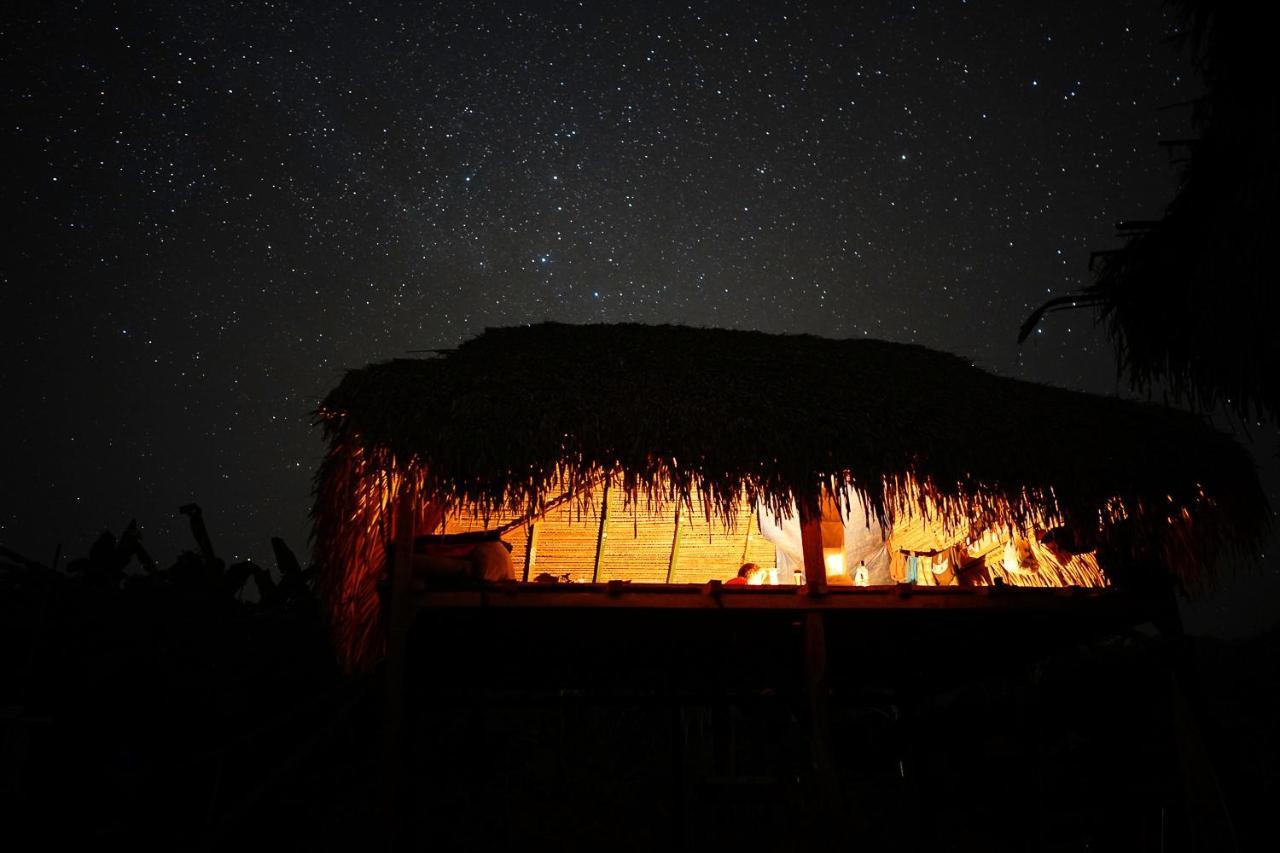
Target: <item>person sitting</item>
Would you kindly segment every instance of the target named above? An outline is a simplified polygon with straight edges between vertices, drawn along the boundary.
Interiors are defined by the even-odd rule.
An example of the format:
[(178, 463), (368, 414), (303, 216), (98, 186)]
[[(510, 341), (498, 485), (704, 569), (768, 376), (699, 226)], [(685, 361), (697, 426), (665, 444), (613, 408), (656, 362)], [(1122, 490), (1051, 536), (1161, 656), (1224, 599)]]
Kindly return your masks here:
[(766, 571), (758, 565), (754, 563), (744, 563), (739, 569), (736, 576), (723, 584), (727, 586), (758, 585), (764, 583)]

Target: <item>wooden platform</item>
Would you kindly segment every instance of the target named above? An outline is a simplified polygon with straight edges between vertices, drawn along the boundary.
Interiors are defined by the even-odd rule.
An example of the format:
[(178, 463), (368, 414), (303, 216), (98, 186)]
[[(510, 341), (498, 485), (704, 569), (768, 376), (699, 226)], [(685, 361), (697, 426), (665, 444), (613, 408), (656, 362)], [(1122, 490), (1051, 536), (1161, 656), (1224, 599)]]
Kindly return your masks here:
[(1117, 591), (1077, 588), (975, 587), (929, 587), (910, 585), (867, 587), (832, 587), (817, 596), (804, 587), (762, 586), (747, 587), (716, 584), (647, 584), (615, 581), (601, 584), (579, 583), (558, 584), (506, 583), (465, 590), (426, 590), (421, 599), (421, 606), (428, 609), (455, 608), (538, 608), (647, 609), (840, 611), (847, 610), (1016, 610), (1079, 611), (1081, 607), (1123, 603), (1131, 598)]
[(1159, 603), (1114, 590), (998, 588), (838, 588), (813, 596), (804, 588), (616, 583), (612, 584), (514, 584), (464, 590), (431, 590), (422, 595), (409, 644), (415, 677), (427, 676), (437, 686), (571, 687), (669, 691), (698, 690), (708, 684), (779, 687), (800, 678), (806, 667), (806, 633), (819, 618), (826, 674), (833, 686), (916, 677), (962, 678), (992, 667), (1021, 666), (1069, 644), (1120, 631), (1151, 618)]

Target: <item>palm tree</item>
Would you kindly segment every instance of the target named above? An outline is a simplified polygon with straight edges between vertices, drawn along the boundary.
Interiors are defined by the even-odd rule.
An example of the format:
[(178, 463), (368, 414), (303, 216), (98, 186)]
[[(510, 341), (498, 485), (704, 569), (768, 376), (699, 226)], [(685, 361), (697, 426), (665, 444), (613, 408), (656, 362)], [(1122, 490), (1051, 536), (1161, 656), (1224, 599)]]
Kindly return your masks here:
[(1269, 60), (1274, 47), (1270, 31), (1247, 4), (1186, 0), (1184, 38), (1205, 84), (1205, 94), (1192, 103), (1199, 139), (1163, 142), (1173, 149), (1186, 151), (1178, 192), (1160, 221), (1120, 223), (1119, 229), (1126, 242), (1121, 249), (1095, 253), (1090, 263), (1095, 282), (1082, 290), (1054, 298), (1037, 309), (1020, 328), (1020, 343), (1049, 313), (1064, 309), (1093, 308), (1117, 346), (1118, 368), (1138, 391), (1161, 386), (1172, 400), (1202, 409), (1227, 408), (1242, 416), (1280, 417), (1280, 337), (1271, 326), (1277, 314), (1276, 255), (1269, 245), (1280, 188), (1276, 154), (1280, 149), (1280, 106)]

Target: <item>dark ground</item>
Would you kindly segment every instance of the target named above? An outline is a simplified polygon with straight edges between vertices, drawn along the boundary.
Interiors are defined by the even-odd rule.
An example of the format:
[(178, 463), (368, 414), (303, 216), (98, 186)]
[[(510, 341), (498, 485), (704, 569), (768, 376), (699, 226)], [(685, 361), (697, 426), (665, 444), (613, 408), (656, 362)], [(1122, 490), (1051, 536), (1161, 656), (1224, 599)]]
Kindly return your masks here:
[[(827, 789), (813, 766), (807, 703), (799, 677), (799, 627), (784, 621), (707, 637), (708, 648), (682, 659), (668, 642), (666, 664), (637, 675), (585, 636), (574, 644), (522, 648), (518, 626), (489, 625), (493, 646), (468, 642), (444, 625), (417, 631), (410, 709), (410, 799), (404, 848), (471, 849), (496, 846), (625, 849), (807, 849), (829, 840), (863, 850), (1230, 850), (1233, 832), (1241, 850), (1274, 850), (1280, 834), (1268, 815), (1277, 795), (1280, 631), (1239, 642), (1167, 639), (1148, 629), (1025, 649), (1018, 638), (923, 659), (916, 641), (897, 667), (870, 667), (832, 632), (830, 724), (834, 767)], [(144, 569), (127, 535), (60, 571), (0, 554), (0, 734), (0, 793), (11, 850), (115, 842), (136, 849), (214, 849), (276, 845), (317, 850), (383, 846), (380, 673), (347, 680), (336, 671), (307, 579), (282, 551), (276, 571), (224, 565), (209, 553), (185, 553), (171, 568)], [(456, 665), (504, 646), (546, 663), (517, 672)], [(747, 642), (772, 650), (745, 667), (732, 651)], [(245, 579), (255, 575), (263, 593), (246, 595)], [(1181, 662), (1183, 690), (1172, 687)], [(820, 809), (824, 789), (835, 801)]]

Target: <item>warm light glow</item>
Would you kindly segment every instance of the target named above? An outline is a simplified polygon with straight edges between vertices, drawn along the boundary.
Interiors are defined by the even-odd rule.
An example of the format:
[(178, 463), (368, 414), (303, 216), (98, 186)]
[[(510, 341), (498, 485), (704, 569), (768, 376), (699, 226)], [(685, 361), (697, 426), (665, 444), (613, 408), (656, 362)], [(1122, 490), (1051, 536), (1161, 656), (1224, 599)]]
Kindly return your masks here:
[[(373, 660), (386, 645), (378, 585), (388, 566), (388, 546), (395, 527), (398, 494), (406, 484), (419, 495), (417, 532), (459, 533), (494, 528), (527, 516), (536, 507), (553, 509), (537, 517), (540, 543), (529, 560), (530, 582), (544, 572), (565, 582), (589, 580), (598, 543), (607, 538), (603, 564), (607, 579), (677, 584), (729, 576), (745, 561), (765, 566), (750, 585), (778, 584), (779, 570), (770, 564), (779, 553), (765, 536), (746, 535), (740, 525), (768, 507), (752, 506), (743, 495), (735, 527), (711, 523), (712, 506), (695, 490), (681, 519), (681, 533), (673, 535), (678, 491), (664, 482), (630, 497), (616, 488), (612, 493), (608, 527), (599, 537), (599, 496), (590, 497), (600, 479), (563, 468), (541, 488), (540, 495), (564, 495), (564, 504), (538, 495), (532, 504), (485, 506), (465, 502), (456, 486), (428, 494), (422, 468), (398, 466), (386, 451), (366, 451), (354, 436), (332, 450), (334, 468), (324, 479), (322, 498), (330, 513), (316, 531), (336, 580), (328, 605), (347, 667)], [(922, 515), (913, 501), (919, 492), (905, 490), (893, 499), (909, 503), (888, 534), (891, 559), (885, 571), (902, 583), (908, 564), (899, 554), (936, 554), (912, 561), (917, 584), (958, 584), (947, 570), (981, 561), (966, 580), (981, 585), (990, 584), (1003, 567), (1004, 581), (1019, 587), (1104, 587), (1110, 584), (1093, 554), (1065, 554), (1039, 539), (1061, 521), (1047, 514), (1026, 518), (1017, 530), (1006, 520), (987, 523), (982, 529), (950, 528), (940, 507)], [(832, 585), (869, 585), (869, 572), (857, 563), (847, 564), (843, 551), (844, 525), (832, 512), (821, 523), (824, 569)], [(673, 572), (671, 555), (683, 536), (685, 542), (704, 540), (715, 546), (697, 552), (687, 568)], [(532, 539), (527, 522), (509, 531), (517, 567), (529, 558)], [(1127, 518), (1125, 506), (1113, 498), (1098, 514), (1099, 527)], [(807, 582), (800, 568), (786, 575), (798, 587)], [(1169, 513), (1189, 520), (1187, 507), (1170, 508)], [(958, 553), (949, 560), (946, 554), (954, 546)]]
[(1002, 568), (1007, 572), (1012, 573), (1016, 573), (1020, 571), (1021, 567), (1017, 557), (1017, 553), (1014, 542), (1010, 541), (1005, 544), (1002, 560)]

